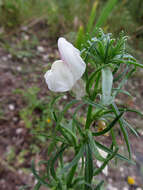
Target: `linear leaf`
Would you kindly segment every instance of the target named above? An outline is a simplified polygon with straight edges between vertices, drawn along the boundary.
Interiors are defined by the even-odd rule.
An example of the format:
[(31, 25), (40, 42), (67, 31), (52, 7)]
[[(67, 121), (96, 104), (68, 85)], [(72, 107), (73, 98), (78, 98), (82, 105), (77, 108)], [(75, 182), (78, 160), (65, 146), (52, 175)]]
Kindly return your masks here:
[(103, 25), (107, 19), (112, 10), (117, 2), (117, 0), (108, 0), (108, 1), (104, 7), (103, 8), (97, 21), (95, 27), (93, 31), (93, 36), (95, 34), (96, 30), (96, 28), (98, 28), (102, 26), (103, 26)]
[[(96, 145), (101, 149), (108, 153), (111, 153), (112, 155), (113, 151), (112, 150), (105, 146), (96, 141), (95, 140)], [(131, 160), (130, 160), (122, 155), (117, 153), (116, 156), (118, 158), (124, 161), (126, 161), (131, 164), (136, 164)]]
[[(120, 128), (123, 134), (125, 140), (129, 155), (130, 160), (131, 158), (131, 149), (128, 137), (128, 134), (126, 128), (124, 126), (123, 120), (121, 119), (119, 119)], [(115, 103), (114, 104), (113, 102), (112, 107), (115, 112), (115, 113), (117, 117), (120, 113)]]
[(123, 122), (130, 130), (130, 131), (138, 137), (139, 137), (138, 132), (125, 120), (123, 120)]
[(43, 178), (38, 175), (36, 170), (35, 167), (34, 161), (33, 159), (31, 168), (33, 173), (33, 174), (38, 181), (42, 184), (47, 187), (50, 187), (50, 184), (43, 179)]
[(105, 158), (102, 157), (99, 152), (95, 143), (92, 135), (90, 131), (88, 134), (90, 144), (92, 148), (92, 152), (93, 152), (96, 159), (100, 161), (105, 161)]
[(98, 175), (100, 172), (101, 174), (101, 172), (112, 158), (115, 157), (115, 156), (117, 153), (119, 149), (120, 148), (116, 148), (114, 152), (110, 155), (107, 156), (107, 158), (101, 166), (101, 167), (97, 169), (94, 171), (94, 175)]
[(64, 129), (67, 134), (72, 138), (72, 139), (71, 143), (72, 141), (75, 147), (77, 144), (77, 139), (76, 141), (77, 137), (69, 128), (65, 127), (62, 125), (60, 125), (62, 129)]
[[(89, 144), (86, 144), (85, 147), (85, 181), (90, 184), (91, 184), (93, 176), (93, 163), (92, 152), (91, 148)], [(91, 189), (89, 186), (85, 185), (85, 190)]]
[(53, 178), (57, 181), (59, 181), (59, 180), (56, 174), (55, 169), (55, 163), (58, 158), (63, 152), (67, 146), (61, 146), (60, 150), (56, 153), (51, 162), (50, 171)]
[(98, 3), (96, 0), (95, 3), (93, 5), (90, 15), (88, 20), (86, 32), (90, 33), (94, 25), (96, 15), (96, 11)]
[(103, 179), (100, 183), (99, 181), (99, 185), (98, 183), (96, 187), (94, 190), (101, 190), (101, 186), (104, 184), (104, 180)]
[(76, 165), (81, 157), (82, 157), (84, 153), (85, 145), (82, 145), (79, 151), (72, 161), (66, 166), (61, 170), (61, 173), (63, 173), (67, 171), (69, 169)]

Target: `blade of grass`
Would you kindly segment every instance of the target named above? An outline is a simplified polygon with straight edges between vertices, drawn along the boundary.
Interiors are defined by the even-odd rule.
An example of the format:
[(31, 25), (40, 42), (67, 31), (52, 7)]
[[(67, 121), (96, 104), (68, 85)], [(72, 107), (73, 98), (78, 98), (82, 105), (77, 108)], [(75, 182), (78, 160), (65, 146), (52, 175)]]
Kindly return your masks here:
[(100, 182), (99, 183), (94, 190), (101, 190), (101, 186), (104, 184), (104, 180), (103, 180)]
[(81, 157), (83, 156), (85, 148), (85, 145), (83, 144), (80, 149), (79, 151), (72, 161), (61, 170), (61, 174), (65, 172), (69, 169), (76, 165)]
[[(125, 140), (129, 155), (130, 160), (131, 158), (131, 147), (129, 141), (128, 134), (126, 128), (125, 129), (124, 124), (122, 120), (123, 119), (119, 119), (120, 128), (123, 134)], [(112, 108), (114, 111), (117, 117), (120, 113), (115, 103), (112, 103)]]
[(92, 33), (94, 37), (97, 28), (102, 27), (106, 21), (111, 12), (118, 0), (108, 0), (108, 1), (104, 7), (103, 8), (99, 17), (93, 30), (93, 33)]
[(88, 20), (86, 32), (90, 33), (92, 30), (95, 20), (96, 14), (96, 10), (98, 5), (98, 1), (95, 1), (92, 8), (91, 13)]

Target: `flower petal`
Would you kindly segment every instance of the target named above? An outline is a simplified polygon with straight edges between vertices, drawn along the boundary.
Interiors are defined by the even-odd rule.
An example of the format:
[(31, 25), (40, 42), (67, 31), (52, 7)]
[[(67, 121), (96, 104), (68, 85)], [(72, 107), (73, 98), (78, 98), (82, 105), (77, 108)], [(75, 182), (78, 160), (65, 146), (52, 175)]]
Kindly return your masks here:
[(85, 85), (83, 80), (81, 79), (80, 79), (77, 81), (76, 82), (73, 87), (72, 90), (75, 94), (76, 98), (76, 99), (81, 100), (81, 99), (85, 94)]
[(57, 92), (62, 92), (69, 91), (73, 86), (75, 81), (71, 72), (68, 67), (62, 60), (57, 60), (59, 61), (55, 61), (52, 65), (51, 70), (48, 70), (44, 76), (47, 84), (48, 84), (48, 88), (52, 91)]
[(81, 78), (81, 77), (85, 71), (86, 65), (85, 63), (80, 56), (80, 51), (77, 49), (70, 43), (63, 38), (59, 38), (58, 42), (58, 46), (60, 54), (62, 59), (68, 66), (72, 73), (74, 77), (75, 81)]

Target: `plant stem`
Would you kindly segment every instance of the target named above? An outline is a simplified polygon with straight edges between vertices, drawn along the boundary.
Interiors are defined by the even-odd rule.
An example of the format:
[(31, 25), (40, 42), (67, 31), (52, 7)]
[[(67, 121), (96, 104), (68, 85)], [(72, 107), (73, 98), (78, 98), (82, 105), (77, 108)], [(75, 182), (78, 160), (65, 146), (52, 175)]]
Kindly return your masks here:
[(92, 105), (89, 105), (88, 107), (88, 111), (86, 121), (85, 129), (89, 129), (91, 122), (91, 117), (92, 109)]

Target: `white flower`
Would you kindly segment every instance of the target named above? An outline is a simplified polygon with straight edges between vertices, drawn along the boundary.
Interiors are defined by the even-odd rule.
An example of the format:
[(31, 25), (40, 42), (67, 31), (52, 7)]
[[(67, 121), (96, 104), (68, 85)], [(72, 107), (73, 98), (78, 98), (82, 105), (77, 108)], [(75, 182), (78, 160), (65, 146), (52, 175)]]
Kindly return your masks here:
[(72, 88), (76, 83), (82, 76), (85, 71), (86, 65), (85, 63), (80, 56), (80, 53), (78, 49), (77, 49), (70, 43), (63, 38), (59, 38), (58, 41), (58, 47), (61, 57), (62, 60), (58, 60), (53, 63), (50, 71), (49, 69), (44, 76), (49, 89), (52, 91), (57, 92), (65, 92), (71, 90)]

